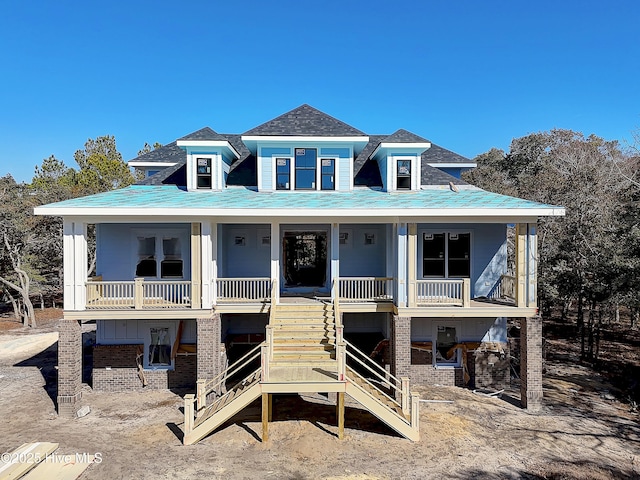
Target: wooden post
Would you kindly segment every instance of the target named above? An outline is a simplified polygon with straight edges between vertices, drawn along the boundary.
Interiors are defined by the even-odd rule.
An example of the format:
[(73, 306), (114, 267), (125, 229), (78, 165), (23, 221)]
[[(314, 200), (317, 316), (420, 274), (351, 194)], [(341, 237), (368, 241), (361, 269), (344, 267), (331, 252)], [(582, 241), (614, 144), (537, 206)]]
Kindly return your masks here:
[(471, 295), (471, 288), (470, 279), (468, 278), (464, 278), (463, 281), (463, 293), (462, 291), (463, 296), (462, 301), (463, 299), (463, 306), (464, 308), (468, 308), (470, 307)]
[(206, 407), (206, 399), (205, 388), (206, 380), (202, 379), (198, 379), (196, 383), (197, 391), (197, 412)]
[(344, 423), (345, 405), (344, 392), (337, 392), (337, 413), (338, 433), (338, 437), (341, 441), (344, 437)]
[(410, 401), (409, 394), (409, 377), (401, 377), (402, 401), (402, 412), (406, 415), (409, 411), (409, 405)]
[(266, 393), (262, 393), (262, 442), (265, 443), (269, 440), (268, 434), (269, 412), (270, 394)]
[(261, 347), (261, 382), (269, 382), (269, 353), (270, 344), (263, 344)]
[(417, 432), (419, 432), (419, 419), (420, 395), (416, 392), (411, 392), (411, 425), (413, 429)]
[(338, 367), (338, 381), (345, 381), (346, 365), (346, 344), (343, 342), (341, 342), (336, 345), (336, 352)]
[(142, 309), (144, 301), (144, 286), (143, 288), (144, 278), (134, 278), (134, 309)]
[(185, 436), (190, 433), (193, 429), (194, 419), (194, 394), (187, 394), (184, 398), (184, 413), (185, 417), (184, 424), (184, 432)]
[(273, 394), (269, 394), (268, 397), (269, 398), (268, 405), (268, 421), (271, 422), (273, 421)]

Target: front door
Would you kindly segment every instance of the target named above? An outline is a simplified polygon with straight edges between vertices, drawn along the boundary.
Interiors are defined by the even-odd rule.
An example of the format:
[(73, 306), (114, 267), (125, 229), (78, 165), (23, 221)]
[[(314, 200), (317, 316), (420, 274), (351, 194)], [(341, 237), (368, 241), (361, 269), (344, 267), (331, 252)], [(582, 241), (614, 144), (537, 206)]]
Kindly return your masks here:
[(309, 287), (318, 288), (325, 288), (327, 277), (327, 232), (318, 231), (294, 231), (285, 231), (283, 237), (283, 272), (285, 288)]

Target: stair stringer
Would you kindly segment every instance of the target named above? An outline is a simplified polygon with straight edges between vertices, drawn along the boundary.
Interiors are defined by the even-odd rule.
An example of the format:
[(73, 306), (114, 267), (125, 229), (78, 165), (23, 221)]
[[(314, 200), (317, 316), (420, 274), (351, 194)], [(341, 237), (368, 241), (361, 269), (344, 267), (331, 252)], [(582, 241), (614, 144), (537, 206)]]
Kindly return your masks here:
[(345, 392), (364, 407), (371, 413), (384, 423), (401, 435), (406, 438), (413, 441), (420, 441), (420, 436), (419, 431), (415, 430), (407, 420), (402, 417), (396, 412), (392, 410), (370, 394), (357, 384), (351, 381), (347, 381)]
[(196, 443), (209, 434), (237, 413), (246, 407), (260, 396), (262, 392), (261, 382), (256, 381), (251, 387), (245, 390), (239, 395), (219, 410), (214, 412), (205, 420), (200, 420), (200, 423), (196, 426), (188, 433), (184, 435), (183, 444), (188, 445)]

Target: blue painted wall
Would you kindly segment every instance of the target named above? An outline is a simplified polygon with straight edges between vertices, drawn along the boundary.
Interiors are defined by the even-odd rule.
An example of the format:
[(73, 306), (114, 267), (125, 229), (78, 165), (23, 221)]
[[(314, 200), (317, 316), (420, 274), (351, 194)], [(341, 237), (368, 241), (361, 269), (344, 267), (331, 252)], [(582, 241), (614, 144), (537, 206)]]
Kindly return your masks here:
[[(361, 224), (340, 224), (340, 233), (348, 233), (347, 245), (341, 244), (339, 252), (340, 258), (340, 277), (359, 276), (371, 276), (382, 277), (386, 276), (386, 226), (378, 224), (369, 225)], [(371, 245), (365, 245), (365, 234), (375, 234), (375, 244)]]
[(506, 273), (507, 263), (506, 234), (506, 224), (418, 224), (418, 279), (421, 279), (422, 249), (422, 233), (426, 231), (455, 231), (462, 232), (467, 231), (471, 233), (471, 273), (472, 297), (486, 296), (497, 282), (502, 274)]
[(103, 276), (104, 281), (129, 281), (134, 279), (137, 260), (137, 234), (155, 234), (160, 235), (171, 232), (171, 235), (177, 234), (180, 241), (182, 251), (184, 280), (191, 279), (190, 240), (190, 224), (141, 224), (137, 225), (125, 224), (96, 224), (96, 252), (97, 256), (96, 269), (97, 274)]
[(450, 325), (457, 325), (459, 328), (459, 341), (478, 342), (507, 342), (507, 325), (506, 318), (502, 317), (496, 318), (473, 318), (457, 320), (451, 319), (417, 318), (411, 319), (411, 341), (433, 341), (433, 330), (437, 324)]
[[(219, 264), (218, 272), (219, 276), (232, 278), (237, 277), (270, 277), (270, 244), (262, 244), (262, 238), (270, 236), (270, 225), (256, 225), (222, 224), (218, 228)], [(244, 238), (244, 245), (236, 243), (236, 238)]]

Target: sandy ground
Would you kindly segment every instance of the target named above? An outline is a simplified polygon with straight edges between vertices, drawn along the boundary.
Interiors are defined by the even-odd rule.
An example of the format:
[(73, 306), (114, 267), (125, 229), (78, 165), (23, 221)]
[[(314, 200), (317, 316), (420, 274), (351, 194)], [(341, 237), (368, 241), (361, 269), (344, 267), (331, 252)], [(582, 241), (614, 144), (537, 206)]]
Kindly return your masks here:
[(0, 334), (0, 453), (9, 451), (26, 442), (37, 441), (59, 442), (59, 453), (99, 453), (103, 462), (91, 466), (81, 478), (110, 479), (128, 478), (135, 479), (343, 479), (354, 480), (447, 478), (458, 479), (492, 479), (515, 478), (538, 479), (603, 479), (640, 478), (640, 429), (638, 413), (630, 412), (628, 406), (610, 398), (605, 381), (584, 367), (549, 362), (544, 384), (545, 406), (540, 414), (530, 414), (520, 408), (518, 390), (507, 391), (501, 398), (488, 398), (460, 388), (415, 386), (423, 399), (445, 399), (454, 403), (423, 403), (421, 410), (421, 441), (416, 443), (400, 438), (367, 413), (349, 406), (346, 413), (346, 438), (340, 442), (336, 436), (335, 408), (319, 395), (274, 397), (274, 421), (270, 426), (270, 442), (262, 444), (259, 405), (253, 405), (195, 446), (181, 446), (181, 392), (157, 391), (122, 394), (97, 393), (85, 386), (84, 401), (91, 406), (91, 414), (71, 421), (57, 417), (52, 397), (57, 347), (55, 325), (35, 330), (13, 329)]

